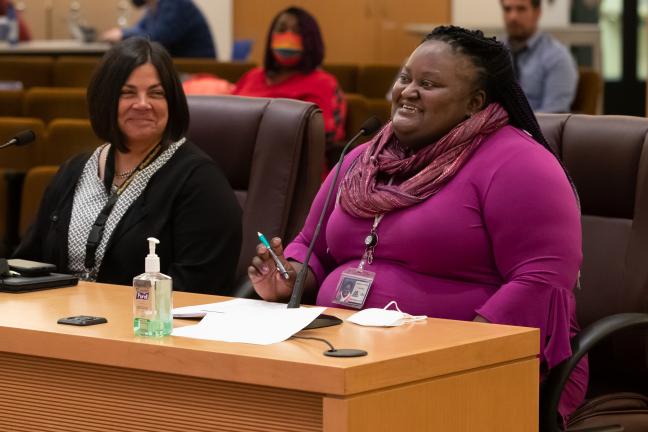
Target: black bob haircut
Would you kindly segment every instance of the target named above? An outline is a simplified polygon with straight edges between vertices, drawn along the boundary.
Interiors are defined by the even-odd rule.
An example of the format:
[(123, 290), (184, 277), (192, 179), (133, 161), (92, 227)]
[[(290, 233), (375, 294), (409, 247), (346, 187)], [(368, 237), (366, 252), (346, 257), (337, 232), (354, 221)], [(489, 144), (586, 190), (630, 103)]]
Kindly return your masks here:
[(264, 61), (264, 68), (266, 73), (278, 71), (281, 67), (275, 59), (272, 52), (271, 43), (273, 31), (280, 16), (284, 14), (289, 14), (296, 17), (299, 25), (299, 32), (302, 38), (303, 48), (302, 58), (295, 68), (304, 73), (312, 72), (322, 64), (324, 56), (324, 45), (319, 26), (316, 20), (313, 16), (303, 9), (298, 7), (290, 7), (279, 12), (273, 19), (267, 34)]
[(151, 62), (157, 71), (164, 91), (168, 107), (168, 122), (163, 134), (161, 143), (164, 150), (170, 143), (179, 140), (189, 127), (189, 113), (186, 97), (171, 58), (167, 51), (159, 44), (140, 37), (133, 37), (125, 40), (112, 47), (103, 57), (100, 63), (94, 72), (87, 90), (87, 101), (92, 128), (99, 138), (114, 145), (120, 152), (128, 152), (125, 138), (118, 125), (118, 106), (122, 87), (135, 68)]

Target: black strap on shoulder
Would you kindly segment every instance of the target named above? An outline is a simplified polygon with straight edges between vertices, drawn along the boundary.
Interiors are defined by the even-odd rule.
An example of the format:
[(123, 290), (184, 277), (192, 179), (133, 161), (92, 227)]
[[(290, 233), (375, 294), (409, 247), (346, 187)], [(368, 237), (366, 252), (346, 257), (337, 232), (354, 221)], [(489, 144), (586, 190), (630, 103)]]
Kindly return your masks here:
[[(106, 223), (119, 197), (128, 187), (136, 175), (150, 164), (159, 154), (162, 146), (158, 145), (152, 149), (133, 172), (116, 191), (112, 192), (107, 202), (99, 213), (91, 228), (86, 244), (86, 251), (84, 263), (87, 272), (93, 271), (96, 261), (96, 251), (103, 237)], [(104, 183), (109, 191), (112, 187), (112, 183), (114, 175), (114, 152), (111, 145), (107, 158), (104, 175)], [(108, 183), (105, 182), (108, 178)]]

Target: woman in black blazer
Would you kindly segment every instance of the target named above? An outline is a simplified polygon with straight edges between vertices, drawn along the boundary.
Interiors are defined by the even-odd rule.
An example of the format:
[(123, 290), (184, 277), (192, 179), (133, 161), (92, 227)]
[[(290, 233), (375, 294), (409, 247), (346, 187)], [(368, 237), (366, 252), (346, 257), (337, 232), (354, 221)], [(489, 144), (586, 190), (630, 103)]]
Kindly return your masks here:
[(113, 47), (104, 57), (94, 74), (87, 95), (91, 123), (96, 135), (107, 142), (92, 153), (74, 157), (62, 166), (45, 193), (35, 222), (16, 252), (15, 257), (54, 263), (61, 272), (73, 273), (85, 280), (130, 285), (133, 277), (144, 271), (144, 259), (148, 251), (146, 237), (157, 237), (161, 242), (157, 250), (161, 263), (161, 271), (173, 277), (175, 290), (227, 294), (233, 280), (241, 243), (241, 211), (233, 192), (222, 172), (208, 156), (183, 137), (189, 122), (187, 102), (170, 57), (159, 44), (140, 38), (131, 38)]

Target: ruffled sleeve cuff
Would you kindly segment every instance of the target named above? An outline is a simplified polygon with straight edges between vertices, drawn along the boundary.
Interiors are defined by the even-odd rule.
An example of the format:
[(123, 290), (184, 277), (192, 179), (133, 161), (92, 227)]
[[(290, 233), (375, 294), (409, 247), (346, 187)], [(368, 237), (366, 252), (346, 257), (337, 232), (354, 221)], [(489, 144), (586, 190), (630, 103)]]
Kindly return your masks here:
[[(308, 248), (308, 245), (296, 241), (293, 241), (285, 248), (284, 255), (287, 259), (291, 259), (298, 262), (303, 263), (305, 260)], [(313, 273), (317, 281), (318, 287), (321, 286), (325, 278), (326, 274), (324, 267), (317, 255), (313, 252), (311, 255), (308, 266)]]
[(548, 287), (539, 287), (534, 284), (530, 286), (517, 282), (512, 282), (504, 285), (475, 312), (493, 323), (539, 328), (541, 333), (540, 347), (541, 359), (549, 370), (567, 358), (571, 355), (570, 335), (570, 303), (572, 299), (572, 295), (568, 290)]

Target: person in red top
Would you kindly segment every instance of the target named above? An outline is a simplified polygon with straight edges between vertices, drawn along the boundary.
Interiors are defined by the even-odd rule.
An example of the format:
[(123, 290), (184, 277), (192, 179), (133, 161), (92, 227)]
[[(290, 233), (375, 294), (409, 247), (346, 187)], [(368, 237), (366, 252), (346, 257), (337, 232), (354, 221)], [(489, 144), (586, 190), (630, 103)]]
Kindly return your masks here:
[(232, 94), (244, 96), (282, 98), (296, 99), (317, 104), (322, 110), (325, 126), (327, 150), (333, 143), (343, 141), (345, 137), (346, 101), (337, 81), (332, 75), (320, 69), (324, 54), (324, 46), (319, 26), (314, 17), (301, 8), (291, 7), (281, 11), (273, 20), (268, 33), (263, 68), (258, 67), (249, 71), (237, 82)]
[[(22, 16), (21, 12), (17, 11), (17, 15), (19, 32), (19, 41), (27, 41), (31, 40), (31, 34)], [(0, 0), (0, 16), (6, 15), (8, 6), (13, 5), (15, 9), (15, 4), (9, 0)]]

